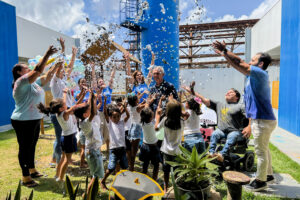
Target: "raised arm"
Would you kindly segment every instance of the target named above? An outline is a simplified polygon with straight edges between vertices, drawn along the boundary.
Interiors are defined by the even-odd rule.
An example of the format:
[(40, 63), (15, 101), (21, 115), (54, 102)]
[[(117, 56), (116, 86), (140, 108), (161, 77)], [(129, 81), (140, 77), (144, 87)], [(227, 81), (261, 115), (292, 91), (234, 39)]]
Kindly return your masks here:
[(152, 57), (151, 61), (151, 65), (149, 69), (149, 71), (147, 77), (145, 81), (145, 83), (149, 86), (152, 80), (153, 74), (153, 70), (155, 62), (155, 56), (154, 52), (151, 51)]
[(93, 90), (97, 90), (97, 84), (96, 75), (95, 68), (95, 64), (96, 63), (92, 62), (89, 64), (91, 65), (92, 73), (92, 81), (91, 85)]
[(44, 86), (51, 80), (53, 76), (56, 72), (59, 67), (59, 66), (63, 64), (62, 60), (61, 62), (57, 62), (54, 66), (49, 69), (45, 75), (41, 76), (41, 85)]
[(130, 63), (129, 53), (127, 53), (129, 52), (125, 53), (123, 57), (124, 57), (126, 63), (125, 65), (127, 78), (130, 84), (133, 84), (134, 81), (132, 75)]
[(124, 117), (124, 122), (126, 123), (130, 117), (130, 116), (129, 112), (127, 108), (127, 105), (124, 101), (123, 103), (123, 107), (125, 111), (126, 115), (125, 119)]
[(78, 100), (76, 103), (76, 105), (80, 104), (80, 102), (81, 104), (87, 92), (87, 90), (83, 88), (80, 93), (78, 96), (77, 94)]
[(76, 47), (72, 47), (72, 55), (71, 60), (68, 66), (67, 77), (69, 79), (73, 69), (76, 56), (77, 52), (77, 48)]
[(61, 54), (63, 54), (64, 56), (65, 52), (65, 40), (61, 37), (58, 39), (57, 39), (59, 42), (61, 46)]
[(109, 88), (111, 88), (112, 90), (113, 86), (113, 82), (115, 75), (116, 71), (116, 67), (115, 65), (111, 73), (109, 84), (108, 83)]
[(96, 99), (94, 93), (92, 93), (94, 92), (90, 93), (90, 100), (89, 98), (90, 103), (89, 106), (90, 104), (91, 113), (89, 119), (90, 123), (92, 121), (94, 117), (97, 113)]
[(52, 55), (58, 51), (51, 45), (48, 49), (41, 61), (35, 66), (34, 70), (32, 70), (32, 71), (28, 73), (28, 80), (30, 84), (36, 81), (36, 80), (43, 72), (46, 65), (47, 61), (51, 55)]
[[(73, 109), (74, 111), (75, 106), (72, 106), (72, 107), (66, 110), (63, 115), (64, 120), (67, 121), (69, 119), (69, 115), (73, 114)], [(67, 94), (69, 91), (68, 87), (67, 89), (66, 87), (63, 91), (63, 100), (65, 105), (67, 101)]]
[(226, 43), (223, 41), (222, 43), (218, 41), (215, 41), (212, 45), (215, 50), (215, 52), (219, 54), (220, 55), (224, 56), (225, 58), (229, 63), (231, 65), (237, 70), (243, 74), (246, 75), (250, 75), (250, 65), (248, 64), (238, 56), (231, 52), (226, 49)]
[[(198, 93), (197, 92), (193, 92), (196, 93), (193, 95), (201, 99), (202, 102), (208, 107), (210, 107), (210, 99), (204, 97)], [(183, 90), (184, 89), (191, 94), (192, 94), (192, 92), (190, 88), (186, 86), (182, 86)]]
[(160, 107), (158, 107), (156, 111), (155, 118), (155, 131), (158, 131), (159, 129), (158, 125), (159, 125), (162, 112), (162, 108)]

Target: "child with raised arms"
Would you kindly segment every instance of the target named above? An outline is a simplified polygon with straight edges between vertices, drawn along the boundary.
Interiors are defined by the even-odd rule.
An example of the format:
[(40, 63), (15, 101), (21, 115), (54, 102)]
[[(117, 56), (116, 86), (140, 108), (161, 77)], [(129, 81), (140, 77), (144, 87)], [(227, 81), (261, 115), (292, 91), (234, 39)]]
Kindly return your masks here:
[(171, 166), (165, 162), (168, 161), (174, 161), (176, 157), (180, 152), (179, 146), (181, 143), (181, 134), (184, 127), (184, 123), (181, 117), (182, 113), (182, 108), (181, 103), (174, 99), (172, 95), (171, 95), (168, 102), (166, 106), (166, 116), (161, 120), (160, 120), (162, 112), (161, 104), (162, 98), (160, 100), (158, 105), (158, 109), (156, 111), (155, 121), (156, 121), (155, 125), (155, 129), (157, 132), (160, 128), (164, 128), (164, 137), (162, 145), (160, 150), (163, 152), (163, 157), (164, 185), (164, 192), (167, 192), (169, 182), (169, 178)]
[[(91, 187), (96, 178), (103, 178), (104, 174), (103, 159), (100, 150), (102, 143), (102, 137), (100, 131), (100, 123), (101, 125), (100, 117), (97, 112), (96, 98), (93, 92), (90, 92), (89, 101), (78, 105), (74, 110), (74, 114), (79, 120), (79, 126), (86, 139), (85, 142), (85, 155), (87, 159), (88, 165), (90, 169), (90, 173), (93, 177), (89, 184), (87, 194), (85, 195), (89, 195)], [(102, 102), (100, 99), (100, 105)], [(101, 99), (101, 95), (100, 98)]]
[(121, 121), (121, 112), (118, 106), (114, 105), (110, 105), (109, 109), (107, 109), (106, 104), (106, 99), (105, 97), (104, 104), (104, 111), (105, 119), (108, 124), (109, 136), (110, 141), (109, 150), (109, 161), (108, 168), (105, 173), (104, 177), (101, 182), (101, 184), (102, 188), (107, 189), (105, 182), (109, 175), (115, 170), (117, 162), (119, 163), (121, 168), (123, 169), (127, 169), (128, 167), (128, 161), (126, 156), (125, 143), (125, 124), (129, 118), (131, 116), (130, 115), (127, 109), (126, 104), (127, 103), (123, 102), (123, 108), (125, 109), (126, 115), (125, 119)]
[[(73, 106), (68, 109), (66, 103), (67, 99), (67, 95), (69, 91), (66, 87), (63, 91), (63, 99), (55, 99), (50, 102), (49, 107), (45, 107), (41, 102), (38, 106), (38, 109), (43, 113), (49, 115), (49, 113), (56, 114), (57, 119), (62, 129), (61, 147), (63, 152), (62, 154), (62, 158), (57, 166), (56, 173), (55, 177), (57, 181), (62, 181), (66, 172), (68, 165), (71, 161), (72, 154), (77, 151), (77, 142), (76, 138), (77, 128), (77, 122), (73, 112), (76, 106), (77, 105)], [(79, 103), (82, 101), (83, 97), (77, 102)]]

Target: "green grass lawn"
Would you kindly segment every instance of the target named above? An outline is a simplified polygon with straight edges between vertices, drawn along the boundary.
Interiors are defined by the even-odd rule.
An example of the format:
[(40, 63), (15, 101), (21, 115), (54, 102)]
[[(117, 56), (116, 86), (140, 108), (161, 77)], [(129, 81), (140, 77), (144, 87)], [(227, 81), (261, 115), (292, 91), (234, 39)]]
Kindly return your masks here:
[[(49, 164), (53, 150), (54, 132), (53, 128), (47, 128), (44, 136), (39, 139), (36, 150), (36, 168), (42, 173), (47, 176), (36, 180), (40, 185), (34, 189), (34, 200), (42, 199), (40, 200), (55, 199), (68, 199), (67, 197), (63, 197), (64, 186), (54, 181), (55, 169), (49, 167)], [(1, 160), (0, 181), (0, 199), (5, 199), (6, 195), (10, 190), (14, 194), (21, 176), (21, 171), (19, 165), (17, 156), (18, 152), (18, 145), (14, 131), (9, 131), (4, 133), (0, 133), (0, 156)], [(288, 173), (300, 183), (300, 166), (278, 150), (275, 146), (270, 145), (272, 155), (274, 172), (277, 173)], [(85, 179), (88, 174), (89, 176), (89, 171), (80, 169), (78, 165), (71, 165), (68, 170), (70, 178), (75, 185), (80, 183), (81, 190), (79, 192), (81, 195), (85, 186)], [(216, 189), (221, 195), (223, 199), (226, 199), (226, 185), (222, 182), (215, 182), (214, 185)], [(274, 200), (279, 198), (266, 197), (262, 196), (254, 196), (253, 194), (243, 191), (243, 199), (262, 199)], [(29, 195), (32, 190), (22, 186), (22, 198), (30, 196)], [(108, 192), (101, 192), (100, 193), (99, 199), (108, 199)], [(79, 155), (75, 154), (72, 158), (76, 161), (79, 161)], [(112, 180), (113, 176), (109, 177), (107, 186), (109, 186)], [(139, 161), (137, 164), (137, 170), (140, 172), (141, 168)], [(162, 180), (163, 173), (160, 171), (160, 180)], [(107, 160), (104, 165), (107, 166)]]

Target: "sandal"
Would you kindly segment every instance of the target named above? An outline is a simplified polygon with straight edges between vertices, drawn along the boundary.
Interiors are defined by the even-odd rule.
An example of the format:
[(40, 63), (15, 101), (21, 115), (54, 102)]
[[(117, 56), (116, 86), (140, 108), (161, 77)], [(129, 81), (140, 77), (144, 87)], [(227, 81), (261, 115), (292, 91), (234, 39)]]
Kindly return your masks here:
[(38, 178), (44, 176), (38, 172), (35, 172), (30, 174), (31, 178)]
[(33, 180), (32, 180), (28, 182), (25, 182), (21, 181), (21, 185), (26, 186), (24, 187), (32, 188), (38, 186), (39, 184)]

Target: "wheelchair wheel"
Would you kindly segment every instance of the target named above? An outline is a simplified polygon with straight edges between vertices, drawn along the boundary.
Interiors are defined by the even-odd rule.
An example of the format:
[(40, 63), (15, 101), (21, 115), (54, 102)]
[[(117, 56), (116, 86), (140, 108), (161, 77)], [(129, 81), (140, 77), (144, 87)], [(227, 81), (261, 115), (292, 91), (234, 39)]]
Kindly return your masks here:
[(254, 166), (254, 153), (252, 152), (247, 152), (244, 157), (243, 166), (244, 171), (246, 171), (251, 172)]

